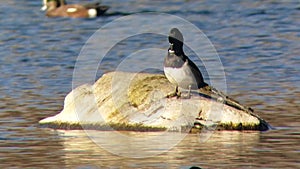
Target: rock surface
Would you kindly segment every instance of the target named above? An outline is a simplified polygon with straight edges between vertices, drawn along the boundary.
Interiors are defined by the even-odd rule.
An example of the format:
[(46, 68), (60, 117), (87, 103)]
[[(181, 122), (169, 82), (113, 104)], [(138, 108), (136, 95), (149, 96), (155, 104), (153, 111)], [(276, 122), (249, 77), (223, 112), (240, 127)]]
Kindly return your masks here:
[(57, 115), (39, 121), (39, 125), (46, 127), (65, 129), (76, 129), (80, 128), (89, 129), (114, 130), (123, 130), (154, 131), (158, 130), (181, 131), (199, 131), (204, 128), (214, 130), (214, 129), (237, 130), (268, 130), (270, 127), (267, 122), (255, 115), (252, 110), (247, 108), (219, 93), (213, 92), (209, 89), (201, 92), (201, 90), (192, 92), (192, 96), (188, 99), (172, 97), (168, 99), (167, 95), (175, 91), (175, 86), (168, 82), (164, 75), (158, 74), (136, 73), (116, 72), (112, 72), (103, 75), (99, 80), (92, 85), (87, 84), (80, 86), (72, 91), (66, 96), (63, 110)]

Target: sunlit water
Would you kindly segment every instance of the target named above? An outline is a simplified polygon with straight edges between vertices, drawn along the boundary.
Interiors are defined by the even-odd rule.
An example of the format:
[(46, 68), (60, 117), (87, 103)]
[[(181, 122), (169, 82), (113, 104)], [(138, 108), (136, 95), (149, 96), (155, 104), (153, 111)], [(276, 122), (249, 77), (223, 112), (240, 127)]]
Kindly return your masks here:
[[(0, 168), (12, 167), (45, 168), (188, 168), (192, 166), (207, 168), (300, 168), (300, 116), (299, 112), (300, 84), (300, 5), (298, 1), (246, 1), (242, 2), (234, 1), (175, 1), (171, 2), (163, 1), (101, 1), (111, 7), (107, 16), (94, 19), (47, 18), (39, 10), (42, 2), (36, 1), (22, 1), (12, 0), (0, 2), (0, 155)], [(234, 131), (214, 132), (207, 141), (203, 139), (200, 134), (168, 133), (156, 144), (167, 145), (174, 139), (180, 137), (185, 138), (167, 150), (158, 148), (154, 145), (145, 145), (143, 141), (129, 142), (128, 147), (124, 147), (128, 141), (127, 137), (120, 139), (114, 139), (112, 132), (94, 131), (88, 137), (84, 131), (72, 131), (54, 130), (35, 127), (40, 119), (56, 114), (62, 109), (64, 96), (72, 90), (72, 76), (77, 57), (81, 49), (90, 36), (102, 26), (126, 14), (131, 14), (148, 11), (161, 12), (179, 16), (194, 24), (206, 34), (217, 50), (225, 70), (227, 86), (227, 93), (241, 102), (254, 108), (258, 114), (277, 129), (265, 132), (238, 132)], [(121, 59), (142, 48), (146, 49), (150, 47), (164, 49), (169, 47), (165, 37), (152, 35), (133, 37), (115, 47), (107, 58), (98, 69), (97, 78), (105, 72), (115, 70)], [(163, 133), (119, 132), (129, 137), (154, 137)], [(93, 137), (103, 140), (101, 144), (94, 143)], [(131, 158), (132, 154), (146, 158)], [(203, 71), (205, 78), (209, 79), (207, 72)], [(147, 58), (140, 58), (137, 65)], [(130, 21), (127, 26), (134, 25), (134, 21)], [(197, 64), (201, 65), (200, 60), (194, 59)], [(114, 144), (110, 151), (106, 148)], [(130, 151), (130, 145), (135, 147)]]

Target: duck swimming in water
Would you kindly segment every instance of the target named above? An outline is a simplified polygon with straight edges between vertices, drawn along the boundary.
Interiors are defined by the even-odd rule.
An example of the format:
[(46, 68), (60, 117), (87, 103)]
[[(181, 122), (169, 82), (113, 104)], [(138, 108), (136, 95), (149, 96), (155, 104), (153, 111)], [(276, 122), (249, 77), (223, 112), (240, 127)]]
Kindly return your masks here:
[(83, 4), (85, 5), (77, 4), (67, 4), (65, 0), (43, 0), (43, 7), (40, 9), (46, 11), (46, 16), (51, 17), (63, 17), (82, 18), (91, 18), (103, 15), (109, 8), (108, 6), (100, 5), (100, 3), (99, 2), (95, 3)]

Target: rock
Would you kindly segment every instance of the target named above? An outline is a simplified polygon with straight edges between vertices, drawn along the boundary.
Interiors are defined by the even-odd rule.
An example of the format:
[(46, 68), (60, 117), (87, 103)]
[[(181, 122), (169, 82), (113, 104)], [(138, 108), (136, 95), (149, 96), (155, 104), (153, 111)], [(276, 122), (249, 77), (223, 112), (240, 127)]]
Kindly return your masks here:
[(253, 110), (240, 104), (214, 89), (210, 88), (192, 92), (191, 99), (185, 99), (173, 97), (171, 98), (165, 97), (170, 93), (174, 92), (175, 88), (163, 75), (159, 74), (138, 73), (112, 72), (103, 75), (99, 80), (92, 85), (86, 84), (78, 87), (72, 91), (66, 96), (63, 110), (58, 114), (52, 117), (49, 117), (39, 121), (39, 126), (63, 129), (89, 129), (114, 130), (161, 131), (159, 130), (180, 131), (199, 131), (204, 128), (208, 129), (229, 130), (267, 130), (271, 127), (265, 121), (253, 113)]

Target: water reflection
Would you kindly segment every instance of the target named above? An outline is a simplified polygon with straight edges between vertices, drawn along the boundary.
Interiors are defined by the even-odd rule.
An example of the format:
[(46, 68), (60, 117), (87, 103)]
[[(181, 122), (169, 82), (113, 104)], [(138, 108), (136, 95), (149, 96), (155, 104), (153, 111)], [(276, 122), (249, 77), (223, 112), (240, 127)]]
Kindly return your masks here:
[[(5, 133), (1, 134), (0, 141), (0, 154), (1, 166), (6, 167), (11, 167), (15, 166), (24, 167), (32, 167), (37, 166), (41, 167), (68, 168), (80, 167), (97, 168), (109, 168), (113, 166), (116, 168), (132, 168), (136, 167), (141, 168), (187, 168), (191, 166), (200, 166), (204, 168), (234, 168), (253, 167), (257, 168), (266, 167), (276, 168), (285, 167), (297, 167), (298, 163), (299, 146), (297, 143), (300, 131), (291, 132), (291, 129), (281, 129), (268, 132), (262, 132), (215, 131), (206, 142), (201, 142), (198, 134), (169, 133), (165, 133), (167, 139), (161, 139), (154, 145), (145, 144), (146, 140), (138, 139), (135, 142), (131, 139), (129, 143), (127, 137), (117, 140), (109, 139), (114, 137), (113, 132), (97, 131), (89, 131), (95, 136), (104, 140), (101, 144), (106, 143), (111, 148), (119, 151), (118, 154), (109, 152), (107, 148), (94, 142), (84, 131), (79, 130), (75, 131), (43, 129), (37, 129), (33, 127), (24, 130), (23, 128), (12, 128)], [(136, 138), (144, 138), (155, 137), (162, 134), (162, 132), (119, 132), (119, 134)], [(184, 135), (184, 139), (173, 147), (166, 151), (159, 149), (159, 145), (169, 144), (171, 140), (179, 135)], [(138, 154), (151, 150), (154, 155), (146, 158), (131, 158), (125, 156), (134, 153)], [(135, 147), (134, 151), (130, 151), (130, 145)], [(298, 148), (291, 146), (289, 145), (298, 145)], [(290, 134), (284, 134), (288, 130)], [(280, 145), (280, 150), (277, 149)]]
[(59, 139), (56, 131), (45, 129), (38, 129), (34, 127), (30, 128), (18, 127), (8, 127), (4, 133), (2, 128), (1, 130), (0, 139), (0, 156), (1, 166), (5, 168), (12, 167), (32, 167), (37, 166), (46, 168), (50, 166), (55, 166), (59, 165), (64, 166), (65, 162), (63, 148), (63, 140)]
[[(252, 150), (259, 142), (260, 132), (251, 132), (247, 133), (241, 132), (215, 132), (208, 141), (203, 143), (199, 143), (199, 135), (193, 134), (186, 135), (184, 139), (169, 150), (165, 151), (159, 148), (160, 144), (170, 144), (175, 135), (182, 135), (182, 133), (166, 133), (168, 139), (161, 139), (155, 145), (147, 144), (147, 140), (132, 141), (128, 142), (128, 137), (122, 137), (123, 139), (116, 140), (111, 138), (115, 137), (113, 132), (109, 132), (93, 131), (93, 135), (102, 136), (103, 141), (101, 144), (105, 143), (110, 146), (109, 148), (117, 150), (119, 154), (113, 154), (106, 150), (109, 147), (102, 148), (103, 146), (96, 143), (88, 137), (84, 131), (62, 131), (66, 163), (67, 166), (77, 166), (86, 162), (92, 157), (94, 165), (103, 167), (116, 166), (122, 165), (124, 167), (143, 167), (147, 166), (148, 167), (156, 165), (157, 168), (164, 168), (168, 163), (167, 167), (181, 167), (185, 165), (199, 165), (198, 161), (205, 161), (207, 164), (226, 165), (226, 159), (237, 159), (244, 153)], [(133, 132), (121, 132), (122, 135), (129, 135), (132, 137), (146, 138), (150, 136), (157, 136), (163, 134), (160, 132), (151, 133)], [(143, 155), (142, 151), (154, 151), (153, 156), (144, 158), (138, 158), (139, 154)], [(136, 158), (131, 158), (125, 156), (127, 155), (132, 155), (129, 153), (136, 153)], [(134, 149), (130, 150), (132, 145), (134, 145)]]

